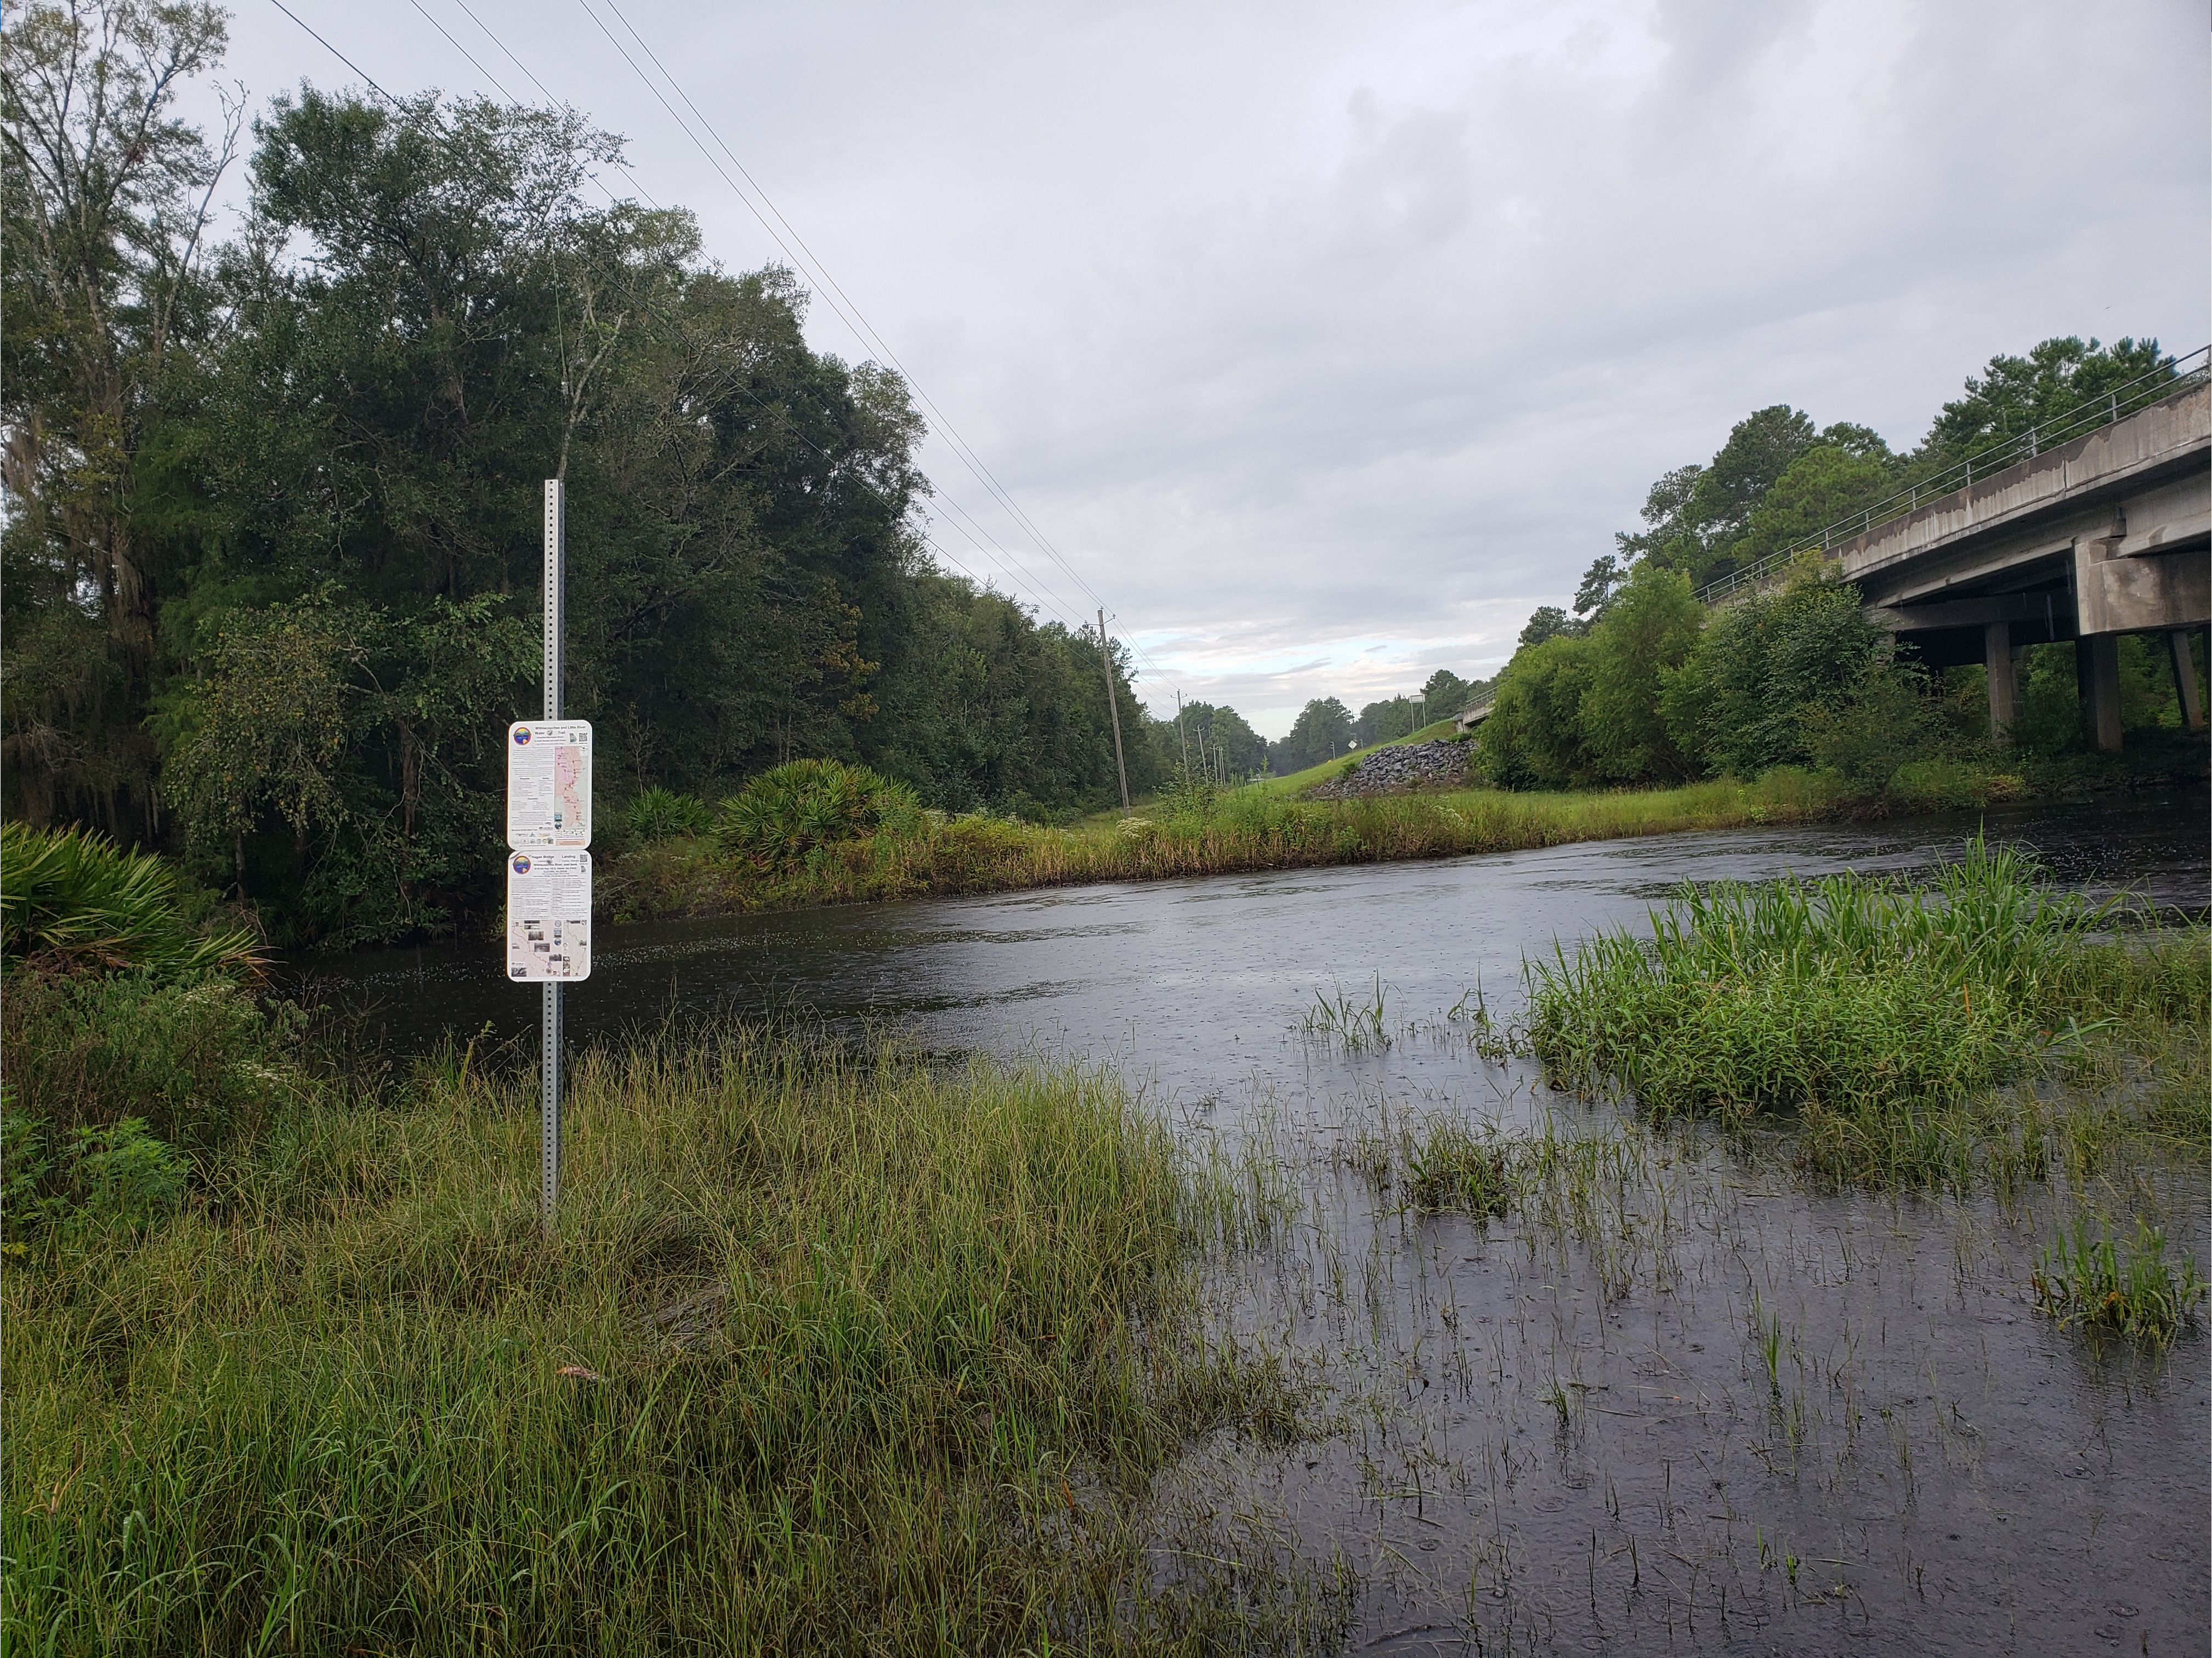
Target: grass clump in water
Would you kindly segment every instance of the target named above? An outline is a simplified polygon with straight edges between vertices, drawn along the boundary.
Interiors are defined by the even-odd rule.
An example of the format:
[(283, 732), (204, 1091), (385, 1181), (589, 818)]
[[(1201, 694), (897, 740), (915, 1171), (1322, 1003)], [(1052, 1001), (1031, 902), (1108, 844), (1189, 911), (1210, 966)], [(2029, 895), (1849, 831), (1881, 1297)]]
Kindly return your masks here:
[(1516, 1184), (1509, 1151), (1494, 1139), (1480, 1135), (1449, 1120), (1436, 1120), (1408, 1139), (1404, 1156), (1404, 1185), (1408, 1200), (1418, 1209), (1428, 1211), (1459, 1210), (1475, 1216), (1504, 1216), (1512, 1203)]
[(1398, 1192), (1405, 1208), (1421, 1212), (1462, 1212), (1477, 1218), (1506, 1215), (1520, 1194), (1528, 1147), (1443, 1114), (1393, 1120), (1386, 1106), (1381, 1122), (1358, 1131), (1345, 1151), (1345, 1160), (1379, 1193)]
[(1809, 1129), (1843, 1124), (1869, 1158), (1911, 1161), (1915, 1135), (1946, 1130), (1940, 1117), (2019, 1078), (2058, 1073), (2088, 1051), (2165, 1043), (2174, 1026), (2204, 1024), (2208, 988), (2207, 931), (2201, 926), (2162, 929), (2115, 902), (2100, 905), (2044, 887), (2021, 853), (1974, 841), (1930, 890), (1911, 890), (1856, 874), (1686, 893), (1653, 915), (1650, 941), (1622, 929), (1530, 965), (1529, 1041), (1553, 1080), (1592, 1093), (1622, 1088), (1654, 1114), (1801, 1111)]
[(398, 1107), (310, 1098), (198, 1186), (181, 1211), (155, 1228), (49, 1231), (0, 1278), (6, 1372), (3, 1640), (57, 1654), (196, 1651), (742, 1651), (1205, 1649), (1257, 1612), (1176, 1600), (1151, 1573), (1132, 1515), (1148, 1480), (1193, 1435), (1280, 1410), (1268, 1375), (1195, 1339), (1194, 1259), (1234, 1224), (1237, 1202), (1194, 1177), (1167, 1135), (1103, 1074), (978, 1066), (961, 1074), (744, 1031), (580, 1059), (573, 1070), (564, 1214), (550, 1238), (536, 1216), (536, 1120), (529, 1080), (426, 1075)]
[(2185, 1254), (2178, 1265), (2167, 1260), (2164, 1232), (2139, 1219), (2136, 1237), (2124, 1252), (2116, 1247), (2108, 1226), (2100, 1225), (2093, 1236), (2087, 1216), (2080, 1216), (2071, 1227), (2062, 1228), (2051, 1247), (2039, 1252), (2032, 1282), (2037, 1309), (2064, 1326), (2080, 1326), (2163, 1346), (2170, 1343), (2185, 1322), (2193, 1323), (2209, 1287)]

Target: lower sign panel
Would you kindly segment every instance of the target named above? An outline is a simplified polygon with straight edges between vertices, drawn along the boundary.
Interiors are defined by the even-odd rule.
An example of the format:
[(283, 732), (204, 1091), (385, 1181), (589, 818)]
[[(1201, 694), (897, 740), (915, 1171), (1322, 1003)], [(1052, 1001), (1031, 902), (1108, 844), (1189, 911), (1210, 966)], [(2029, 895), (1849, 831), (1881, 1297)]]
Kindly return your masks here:
[(511, 981), (574, 982), (590, 976), (592, 863), (589, 851), (512, 851), (507, 859), (507, 965)]

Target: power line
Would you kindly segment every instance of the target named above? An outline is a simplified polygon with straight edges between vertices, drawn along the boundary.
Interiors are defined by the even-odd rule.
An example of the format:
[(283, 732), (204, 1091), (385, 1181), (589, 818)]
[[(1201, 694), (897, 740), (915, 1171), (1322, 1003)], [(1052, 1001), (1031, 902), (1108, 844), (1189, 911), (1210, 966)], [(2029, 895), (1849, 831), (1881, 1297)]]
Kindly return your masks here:
[(399, 100), (386, 91), (374, 80), (317, 31), (308, 25), (280, 0), (270, 0), (276, 7), (362, 80), (368, 87), (395, 108), (399, 107)]
[[(1024, 569), (1019, 562), (953, 498), (939, 490), (939, 496), (957, 516), (954, 525), (978, 551), (988, 558), (1014, 582), (1017, 590), (1025, 586), (1031, 589), (1040, 605), (1072, 632), (1080, 633), (1088, 623), (1073, 620), (1053, 601), (1049, 586), (1037, 581), (1035, 576)], [(720, 166), (662, 94), (605, 24), (586, 4), (585, 9), (615, 47), (732, 190), (754, 214), (777, 244), (796, 264), (799, 262), (765, 217)], [(465, 0), (453, 0), (455, 3), (481, 33), (484, 34), (550, 104), (562, 107), (562, 102), (505, 42), (499, 33), (483, 21)], [(307, 24), (280, 0), (271, 0), (271, 3), (335, 57), (395, 110), (404, 107), (400, 100), (385, 89), (325, 37)], [(792, 422), (787, 416), (746, 386), (734, 386), (734, 389), (768, 412), (777, 423), (834, 469), (837, 464), (835, 459)], [(496, 89), (511, 103), (516, 101), (507, 89), (483, 64), (422, 6), (421, 0), (410, 0), (418, 12)], [(935, 555), (957, 569), (981, 589), (988, 590), (990, 584), (959, 559), (924, 528), (916, 531), (921, 541)], [(978, 459), (969, 461), (970, 471), (975, 471), (997, 499), (1026, 525), (1026, 516), (1003, 490), (997, 487), (995, 478), (986, 478)], [(1096, 593), (1054, 549), (1044, 544), (1032, 525), (1029, 525), (1033, 537), (1037, 537), (1054, 562), (1068, 574), (1086, 593), (1096, 598)], [(875, 332), (861, 320), (858, 322), (832, 299), (832, 306), (866, 345)], [(1139, 642), (1125, 638), (1123, 641), (1152, 670), (1155, 677), (1172, 686), (1172, 683)], [(846, 297), (826, 270), (819, 268), (819, 261), (811, 258), (811, 250), (808, 249), (809, 263), (818, 268), (813, 273), (818, 283), (835, 291), (837, 300)], [(865, 475), (855, 473), (854, 479), (887, 507), (896, 507), (896, 503)], [(649, 56), (653, 56), (650, 49), (611, 0), (607, 0), (610, 8)], [(647, 200), (657, 207), (649, 193), (645, 191), (628, 167), (617, 163), (620, 171)], [(692, 345), (679, 320), (672, 316), (665, 319), (678, 333), (688, 348)], [(586, 174), (595, 186), (614, 205), (617, 200), (595, 175)], [(886, 357), (890, 357), (903, 377), (906, 373), (878, 337), (874, 342)], [(944, 416), (908, 376), (906, 380), (943, 421)], [(696, 106), (671, 76), (670, 84), (696, 112)], [(956, 454), (962, 452), (967, 446), (954, 434)], [(666, 70), (655, 55), (653, 62), (666, 76)], [(763, 192), (762, 198), (772, 213), (776, 211)], [(744, 173), (742, 166), (732, 154), (731, 160)], [(744, 175), (749, 184), (752, 182), (750, 173)], [(781, 220), (781, 213), (776, 212), (777, 220)], [(716, 133), (717, 144), (723, 143)], [(792, 238), (798, 240), (795, 230)]]
[[(794, 231), (789, 242), (769, 216), (769, 213), (788, 230), (788, 224), (709, 124), (611, 0), (606, 0), (608, 6), (706, 131), (714, 138), (760, 199), (757, 203), (725, 167), (620, 39), (586, 0), (578, 0), (578, 4), (698, 151), (752, 215), (787, 258), (814, 280), (817, 289), (865, 349), (872, 345), (897, 369), (907, 383), (937, 416), (955, 452), (989, 490), (994, 481), (987, 480), (975, 460), (969, 459), (957, 433), (950, 431), (950, 423), (884, 343)], [(991, 557), (1011, 574), (1021, 571), (1017, 581), (1028, 586), (1066, 623), (1069, 618), (1047, 598), (1051, 588), (1026, 570), (1019, 560), (940, 489), (940, 498), (968, 520), (994, 550)], [(1068, 573), (1086, 594), (1091, 591), (1071, 568)], [(793, 248), (792, 240), (805, 250), (805, 256)]]
[[(866, 344), (872, 344), (902, 375), (937, 418), (938, 428), (961, 459), (1054, 563), (1060, 567), (1093, 602), (1103, 606), (1103, 602), (1079, 572), (1060, 553), (968, 444), (918, 381), (908, 373), (894, 351), (861, 313), (858, 306), (843, 290), (824, 264), (773, 203), (765, 191), (752, 176), (721, 136), (672, 74), (621, 9), (617, 0), (601, 0), (617, 18), (683, 102), (760, 198), (761, 204), (791, 235), (791, 239), (804, 251), (817, 284), (834, 295), (833, 305)], [(761, 211), (748, 200), (747, 204), (787, 254), (799, 260)], [(642, 80), (647, 79), (625, 51), (624, 56)], [(744, 194), (725, 173), (723, 177), (743, 198)], [(592, 10), (587, 0), (578, 0), (587, 12)], [(665, 107), (668, 107), (665, 98), (660, 99)], [(603, 32), (606, 32), (604, 23), (599, 23)], [(656, 98), (661, 94), (654, 88)]]

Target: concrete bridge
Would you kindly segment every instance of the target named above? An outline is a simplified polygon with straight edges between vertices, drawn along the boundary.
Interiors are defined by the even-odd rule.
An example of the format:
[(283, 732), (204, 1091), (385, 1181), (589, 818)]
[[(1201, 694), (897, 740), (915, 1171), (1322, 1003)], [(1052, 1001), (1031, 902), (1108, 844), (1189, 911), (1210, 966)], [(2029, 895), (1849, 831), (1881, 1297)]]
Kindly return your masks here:
[[(1839, 564), (1842, 578), (1858, 586), (1869, 619), (1916, 647), (1917, 659), (1931, 667), (1986, 664), (1992, 734), (2006, 743), (2015, 717), (2018, 659), (2033, 644), (2075, 641), (2078, 683), (2100, 748), (2121, 747), (2118, 639), (2130, 633), (2158, 635), (2172, 665), (2184, 718), (2192, 731), (2204, 728), (2191, 640), (2212, 617), (2212, 350), (2209, 347), (2021, 434), (1996, 454), (1960, 463), (1936, 478), (1713, 583), (1698, 595), (1709, 604), (1759, 587), (1810, 553)], [(1486, 696), (1456, 716), (1460, 730), (1471, 730), (1492, 711)]]
[(2014, 719), (2017, 660), (2030, 645), (2074, 641), (2079, 679), (2100, 749), (2121, 746), (2118, 640), (2125, 633), (2158, 634), (2171, 659), (2184, 715), (2192, 730), (2203, 726), (2190, 635), (2212, 621), (2212, 387), (2200, 376), (2161, 400), (1918, 507), (1831, 549), (1844, 579), (1858, 585), (1869, 618), (1917, 646), (1920, 660), (1934, 667), (1978, 661), (1987, 665), (1992, 734), (2004, 742)]

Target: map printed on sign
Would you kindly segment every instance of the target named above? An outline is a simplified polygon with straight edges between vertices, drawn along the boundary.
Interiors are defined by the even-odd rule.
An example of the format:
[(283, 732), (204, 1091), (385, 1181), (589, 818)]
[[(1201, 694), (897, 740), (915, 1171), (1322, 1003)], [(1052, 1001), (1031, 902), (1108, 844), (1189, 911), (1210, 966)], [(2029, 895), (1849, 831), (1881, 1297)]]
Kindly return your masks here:
[(519, 721), (510, 726), (507, 751), (507, 841), (514, 848), (589, 847), (592, 827), (592, 737), (590, 722), (582, 720)]
[(588, 851), (517, 850), (508, 853), (507, 884), (507, 958), (508, 976), (514, 981), (577, 981), (590, 977), (592, 859)]

